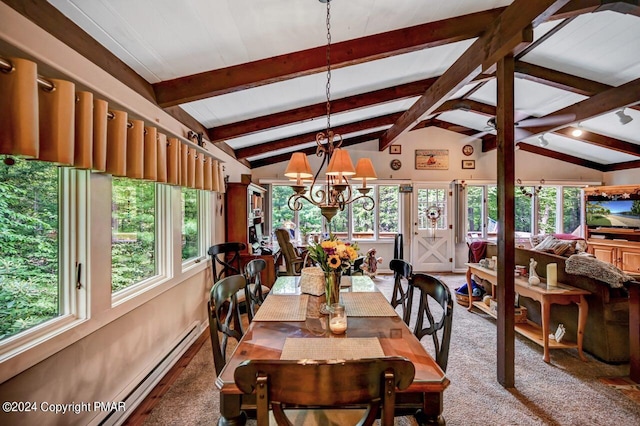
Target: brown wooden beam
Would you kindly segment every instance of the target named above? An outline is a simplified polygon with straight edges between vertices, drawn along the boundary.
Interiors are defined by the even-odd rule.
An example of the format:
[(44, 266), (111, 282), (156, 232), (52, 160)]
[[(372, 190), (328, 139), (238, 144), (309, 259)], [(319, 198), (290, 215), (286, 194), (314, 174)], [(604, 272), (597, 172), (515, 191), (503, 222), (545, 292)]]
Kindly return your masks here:
[[(160, 82), (153, 85), (159, 104), (163, 107), (170, 106), (281, 81), (323, 71), (326, 67), (325, 46), (313, 48), (237, 65)], [(333, 44), (331, 48), (331, 62), (334, 69), (400, 54), (451, 43), (476, 37), (503, 11), (499, 8), (391, 31)]]
[[(242, 148), (236, 150), (236, 156), (239, 158), (247, 158), (261, 155), (267, 152), (293, 147), (298, 145), (315, 141), (318, 131), (314, 131), (303, 134), (268, 142)], [(343, 125), (331, 128), (337, 134), (345, 134), (352, 133), (392, 124), (402, 113), (398, 112)]]
[[(214, 143), (237, 137), (252, 134), (264, 130), (294, 123), (300, 123), (322, 116), (326, 114), (326, 101), (316, 104), (284, 111), (208, 129), (208, 135)], [(343, 98), (336, 99), (331, 101), (331, 110), (333, 114), (407, 98), (419, 95), (437, 80), (436, 77), (369, 92)]]
[(384, 150), (411, 127), (415, 125), (423, 116), (431, 113), (449, 97), (481, 72), (488, 69), (507, 53), (520, 51), (524, 43), (531, 42), (533, 38), (533, 33), (531, 24), (545, 19), (566, 4), (569, 0), (548, 0), (532, 2), (523, 0), (515, 0), (487, 29), (485, 33), (468, 48), (444, 74), (425, 93), (385, 134), (379, 141), (379, 150)]
[(640, 2), (637, 0), (604, 0), (602, 6), (597, 9), (597, 11), (612, 11), (620, 13), (627, 14), (635, 15), (640, 17)]
[(499, 300), (497, 312), (497, 380), (504, 388), (513, 388), (515, 384), (515, 321), (514, 317), (515, 287), (514, 281), (515, 255), (513, 248), (515, 244), (515, 160), (514, 131), (515, 123), (514, 114), (515, 108), (514, 89), (514, 58), (511, 54), (498, 61), (496, 74), (497, 80), (497, 113), (496, 117), (497, 125), (497, 204), (498, 226), (497, 250), (499, 259), (497, 267), (497, 300)]
[(561, 153), (537, 146), (521, 142), (517, 144), (520, 150), (540, 155), (547, 158), (551, 158), (565, 162), (592, 169), (604, 172), (608, 170), (608, 166), (606, 165), (566, 154)]
[(547, 124), (535, 126), (527, 126), (518, 129), (518, 133), (517, 140), (521, 140), (548, 132), (554, 131), (575, 123), (625, 107), (637, 103), (640, 99), (640, 79), (636, 79), (622, 85), (597, 94), (588, 99), (569, 106), (555, 112), (539, 118), (532, 119), (532, 121), (542, 123), (547, 122), (552, 124)]
[[(302, 152), (309, 156), (316, 152), (316, 147), (313, 146), (308, 148), (298, 150), (290, 152), (269, 157), (267, 157), (256, 160), (250, 162), (250, 167), (255, 168), (269, 165), (290, 160), (292, 152)], [(374, 132), (349, 138), (343, 140), (343, 147), (359, 144), (377, 139), (383, 134), (383, 130)]]
[[(609, 149), (614, 150), (619, 152), (636, 156), (640, 156), (640, 145), (628, 142), (591, 132), (581, 128), (579, 129), (575, 127), (567, 127), (553, 132), (553, 133), (571, 138), (572, 139)], [(579, 136), (573, 136), (573, 130), (579, 130), (583, 133)]]
[(631, 169), (640, 168), (640, 160), (635, 160), (631, 161), (618, 163), (607, 165), (604, 171), (610, 172), (614, 171), (618, 171)]

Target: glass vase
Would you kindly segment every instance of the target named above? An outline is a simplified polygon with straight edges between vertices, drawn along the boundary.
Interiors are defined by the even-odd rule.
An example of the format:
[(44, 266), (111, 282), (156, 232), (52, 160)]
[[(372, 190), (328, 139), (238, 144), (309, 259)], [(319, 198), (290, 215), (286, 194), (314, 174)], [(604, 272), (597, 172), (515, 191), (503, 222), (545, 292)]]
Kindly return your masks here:
[(334, 270), (336, 271), (325, 272), (325, 287), (326, 303), (328, 307), (335, 303), (339, 303), (340, 283), (342, 272), (338, 270)]

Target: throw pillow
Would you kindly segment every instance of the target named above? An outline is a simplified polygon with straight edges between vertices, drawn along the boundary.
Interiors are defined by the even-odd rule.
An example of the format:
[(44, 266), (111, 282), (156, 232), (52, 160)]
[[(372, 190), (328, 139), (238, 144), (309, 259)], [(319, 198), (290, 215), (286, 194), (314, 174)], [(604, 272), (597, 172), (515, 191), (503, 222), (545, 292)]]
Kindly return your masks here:
[(594, 257), (580, 254), (576, 254), (569, 257), (565, 263), (565, 271), (570, 274), (587, 276), (606, 283), (612, 288), (622, 288), (624, 283), (634, 279), (623, 272), (618, 268), (611, 264), (598, 259)]

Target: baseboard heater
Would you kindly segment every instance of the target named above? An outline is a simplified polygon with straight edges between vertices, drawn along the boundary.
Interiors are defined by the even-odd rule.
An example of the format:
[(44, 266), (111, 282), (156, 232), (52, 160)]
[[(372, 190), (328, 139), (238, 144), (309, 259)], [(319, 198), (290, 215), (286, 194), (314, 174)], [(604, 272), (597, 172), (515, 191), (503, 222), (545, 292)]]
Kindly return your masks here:
[(201, 333), (200, 327), (195, 325), (180, 341), (127, 396), (124, 400), (127, 408), (126, 412), (112, 411), (98, 424), (102, 426), (118, 426), (124, 423), (126, 419), (138, 406), (168, 372), (194, 342), (197, 340)]

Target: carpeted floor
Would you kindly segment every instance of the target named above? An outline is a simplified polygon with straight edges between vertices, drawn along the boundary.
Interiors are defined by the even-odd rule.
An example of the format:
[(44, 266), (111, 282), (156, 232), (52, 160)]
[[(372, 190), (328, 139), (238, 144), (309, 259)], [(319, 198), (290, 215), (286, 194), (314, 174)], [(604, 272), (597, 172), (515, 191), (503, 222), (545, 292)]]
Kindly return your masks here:
[[(602, 363), (587, 355), (589, 361), (585, 363), (579, 359), (575, 350), (555, 350), (551, 352), (551, 365), (542, 361), (542, 348), (519, 336), (516, 337), (515, 389), (505, 389), (496, 381), (496, 321), (480, 312), (471, 313), (456, 303), (454, 309), (452, 337), (447, 375), (451, 383), (444, 396), (444, 417), (449, 425), (610, 425), (623, 426), (640, 424), (640, 400), (633, 395), (640, 387), (629, 386), (622, 378), (628, 375), (628, 364), (616, 366)], [(214, 385), (215, 377), (210, 344), (207, 340), (195, 357), (146, 419), (145, 425), (216, 425), (218, 418), (218, 393)], [(375, 279), (382, 292), (389, 298), (393, 284), (392, 276), (381, 276)], [(463, 275), (441, 275), (441, 279), (453, 290), (464, 282)], [(397, 425), (415, 424), (412, 418), (400, 418)], [(425, 337), (423, 343), (429, 351), (430, 341)]]

